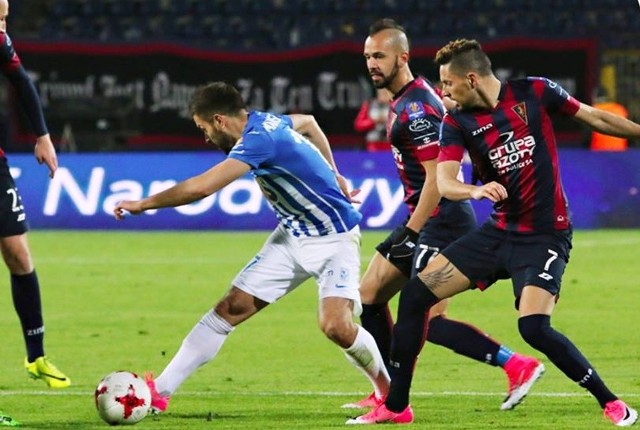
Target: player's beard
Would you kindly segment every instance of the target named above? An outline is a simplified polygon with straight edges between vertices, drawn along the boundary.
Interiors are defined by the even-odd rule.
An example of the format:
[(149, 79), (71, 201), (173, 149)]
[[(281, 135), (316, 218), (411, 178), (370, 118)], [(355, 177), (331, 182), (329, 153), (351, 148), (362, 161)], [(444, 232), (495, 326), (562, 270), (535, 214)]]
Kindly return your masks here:
[(209, 141), (214, 145), (224, 152), (224, 153), (228, 155), (235, 144), (238, 140), (233, 137), (222, 132), (218, 131), (218, 132), (208, 135)]
[(374, 85), (377, 89), (388, 89), (397, 76), (399, 72), (399, 67), (396, 61), (388, 76), (386, 76), (382, 73), (379, 74), (384, 78), (380, 81), (372, 81)]

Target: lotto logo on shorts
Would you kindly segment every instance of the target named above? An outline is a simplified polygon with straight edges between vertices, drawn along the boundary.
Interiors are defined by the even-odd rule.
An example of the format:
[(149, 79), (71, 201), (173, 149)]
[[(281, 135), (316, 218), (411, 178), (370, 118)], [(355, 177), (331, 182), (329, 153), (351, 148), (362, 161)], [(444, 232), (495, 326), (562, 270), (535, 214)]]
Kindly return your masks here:
[(342, 268), (340, 270), (340, 280), (343, 281), (347, 281), (349, 278), (349, 273), (348, 269)]

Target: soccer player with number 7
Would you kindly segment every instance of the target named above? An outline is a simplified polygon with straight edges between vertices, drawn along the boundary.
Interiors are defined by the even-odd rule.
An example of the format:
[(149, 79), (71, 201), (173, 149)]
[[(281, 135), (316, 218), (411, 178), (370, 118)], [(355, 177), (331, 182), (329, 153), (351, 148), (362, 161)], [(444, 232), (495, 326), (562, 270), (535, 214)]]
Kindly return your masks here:
[[(414, 77), (409, 67), (409, 43), (403, 28), (391, 19), (383, 19), (373, 23), (365, 43), (364, 55), (374, 86), (387, 89), (394, 97), (390, 100), (391, 115), (387, 123), (388, 139), (392, 146), (398, 172), (405, 191), (405, 199), (410, 215), (406, 222), (397, 228), (379, 245), (362, 279), (360, 288), (363, 305), (362, 325), (375, 338), (385, 362), (389, 366), (393, 322), (390, 313), (388, 302), (414, 274), (421, 270), (446, 246), (477, 227), (475, 214), (469, 201), (454, 201), (441, 198), (436, 185), (436, 167), (439, 150), (438, 139), (439, 126), (445, 113), (444, 103), (429, 81), (420, 76)], [(544, 365), (535, 358), (516, 353), (470, 324), (446, 316), (449, 300), (443, 300), (428, 311), (429, 325), (426, 340), (449, 349), (463, 356), (504, 369), (509, 384), (507, 394), (499, 407), (503, 410), (511, 410), (520, 403), (544, 371)], [(380, 397), (372, 393), (368, 397), (342, 406), (348, 408), (377, 407), (383, 402), (387, 393)], [(413, 411), (408, 407), (403, 415), (395, 418), (396, 422), (412, 422)], [(424, 320), (425, 315), (415, 317)]]
[[(554, 81), (540, 77), (528, 77), (501, 82), (493, 73), (489, 59), (476, 40), (459, 39), (450, 42), (437, 52), (435, 60), (439, 67), (444, 96), (450, 97), (460, 107), (446, 114), (441, 127), (440, 148), (437, 170), (438, 188), (443, 196), (452, 200), (487, 199), (494, 203), (492, 215), (481, 227), (450, 245), (404, 286), (401, 294), (391, 358), (396, 366), (390, 368), (391, 388), (385, 403), (370, 413), (358, 419), (358, 423), (375, 423), (392, 421), (409, 407), (409, 394), (414, 364), (418, 355), (425, 326), (420, 316), (441, 300), (472, 288), (486, 289), (499, 279), (511, 279), (515, 298), (515, 306), (519, 313), (518, 330), (525, 341), (542, 353), (568, 377), (593, 395), (603, 410), (604, 416), (616, 426), (632, 426), (638, 418), (637, 412), (611, 392), (591, 364), (570, 340), (551, 326), (551, 315), (559, 297), (562, 278), (572, 245), (572, 226), (568, 204), (561, 181), (557, 148), (551, 118), (555, 113), (570, 116), (601, 133), (630, 138), (640, 138), (640, 125), (626, 119), (579, 102)], [(480, 185), (462, 183), (457, 176), (465, 149), (469, 152)]]

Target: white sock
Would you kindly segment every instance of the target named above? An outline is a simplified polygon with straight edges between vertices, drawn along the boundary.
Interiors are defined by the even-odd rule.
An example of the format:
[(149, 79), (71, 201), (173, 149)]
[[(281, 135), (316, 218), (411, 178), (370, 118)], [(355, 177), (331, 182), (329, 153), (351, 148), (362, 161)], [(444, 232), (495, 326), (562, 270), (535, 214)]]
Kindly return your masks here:
[(390, 378), (385, 366), (381, 355), (374, 339), (372, 335), (362, 327), (358, 325), (358, 332), (354, 343), (348, 348), (344, 350), (346, 356), (349, 361), (366, 375), (373, 385), (376, 397), (380, 398), (387, 395), (389, 390)]
[(197, 369), (211, 360), (216, 356), (229, 334), (235, 328), (212, 310), (204, 315), (185, 338), (180, 348), (161, 374), (155, 381), (158, 392), (163, 396), (169, 396)]

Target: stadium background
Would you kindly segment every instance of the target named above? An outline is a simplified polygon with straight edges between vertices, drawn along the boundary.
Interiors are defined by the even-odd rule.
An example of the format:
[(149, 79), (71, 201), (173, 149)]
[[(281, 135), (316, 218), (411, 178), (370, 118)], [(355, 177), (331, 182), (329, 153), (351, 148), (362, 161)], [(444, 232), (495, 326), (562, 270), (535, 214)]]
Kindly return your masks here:
[[(48, 183), (37, 175), (20, 173), (33, 169), (31, 156), (15, 154), (31, 152), (31, 139), (6, 83), (2, 85), (1, 142), (8, 152), (34, 228), (117, 228), (108, 216), (110, 203), (124, 192), (147, 194), (151, 189), (184, 178), (220, 159), (207, 149), (185, 110), (194, 87), (210, 80), (226, 80), (237, 85), (253, 107), (280, 112), (302, 112), (314, 114), (330, 138), (342, 166), (345, 162), (356, 187), (367, 181), (379, 186), (378, 204), (364, 203), (365, 220), (376, 217), (399, 186), (388, 154), (366, 153), (362, 136), (353, 131), (353, 122), (361, 102), (373, 94), (361, 52), (369, 23), (383, 16), (393, 17), (406, 27), (412, 40), (412, 71), (435, 80), (438, 72), (431, 62), (436, 50), (453, 37), (476, 37), (490, 54), (498, 77), (541, 75), (556, 80), (581, 100), (590, 103), (597, 88), (606, 88), (613, 97), (628, 108), (631, 120), (640, 121), (640, 49), (636, 46), (640, 33), (640, 6), (633, 0), (563, 0), (542, 2), (529, 0), (405, 0), (354, 1), (270, 0), (185, 0), (31, 0), (12, 2), (8, 30), (41, 95), (53, 139), (60, 153), (61, 178)], [(564, 180), (579, 228), (640, 227), (640, 157), (635, 140), (626, 154), (587, 154), (589, 132), (572, 120), (557, 120)], [(266, 228), (262, 208), (237, 213), (221, 210), (212, 201), (210, 210), (164, 211), (125, 228)], [(390, 228), (405, 215), (400, 204), (385, 223), (365, 222), (365, 228)], [(246, 208), (251, 191), (228, 198)], [(146, 162), (135, 157), (138, 152), (147, 154)], [(487, 208), (477, 207), (482, 218)], [(141, 161), (150, 168), (140, 170)], [(170, 164), (173, 174), (164, 173)]]
[[(218, 160), (221, 154), (203, 148), (196, 127), (178, 115), (192, 87), (235, 65), (234, 81), (262, 80), (281, 88), (292, 71), (313, 84), (320, 73), (349, 61), (341, 72), (368, 82), (360, 52), (366, 27), (376, 16), (393, 16), (409, 27), (414, 40), (414, 54), (425, 57), (413, 70), (434, 79), (429, 56), (450, 37), (473, 36), (492, 46), (492, 57), (515, 45), (515, 54), (504, 62), (529, 61), (518, 49), (540, 48), (536, 65), (543, 70), (567, 65), (569, 75), (592, 83), (581, 90), (590, 97), (601, 76), (638, 120), (639, 8), (636, 0), (457, 1), (421, 0), (400, 1), (246, 0), (157, 1), (109, 0), (64, 1), (12, 0), (9, 32), (43, 96), (54, 96), (45, 107), (62, 166), (54, 181), (47, 179), (46, 168), (37, 165), (10, 99), (0, 105), (4, 120), (12, 124), (9, 159), (34, 228), (29, 239), (43, 285), (48, 351), (55, 363), (70, 373), (74, 386), (67, 392), (47, 390), (21, 372), (24, 349), (8, 287), (0, 299), (0, 330), (3, 334), (0, 362), (7, 364), (0, 392), (0, 407), (30, 428), (99, 430), (106, 428), (94, 412), (93, 391), (100, 378), (115, 369), (161, 371), (183, 337), (265, 239), (267, 232), (217, 232), (222, 223), (250, 224), (264, 214), (238, 215), (239, 208), (251, 213), (250, 198), (235, 202), (224, 193), (196, 206), (116, 222), (107, 214), (109, 204), (123, 188), (145, 193), (196, 172)], [(172, 401), (171, 412), (138, 425), (148, 429), (333, 429), (342, 425), (348, 415), (336, 406), (361, 396), (370, 388), (316, 328), (317, 291), (304, 287), (242, 326), (241, 332), (229, 338), (219, 357), (188, 380)], [(637, 320), (637, 248), (640, 241), (639, 158), (638, 141), (625, 153), (596, 153), (586, 150), (582, 130), (562, 132), (562, 170), (576, 220), (592, 229), (578, 231), (554, 323), (577, 342), (614, 390), (637, 409), (639, 331), (630, 329)], [(507, 414), (498, 410), (506, 385), (500, 371), (428, 345), (413, 385), (414, 428), (438, 430), (525, 429), (593, 430), (613, 428), (600, 415), (592, 398), (552, 366), (523, 406)], [(322, 125), (330, 130), (342, 166), (359, 185), (369, 180), (374, 209), (381, 199), (392, 202), (398, 186), (390, 159), (382, 153), (365, 153), (360, 138), (349, 129), (345, 135), (333, 131), (334, 121), (354, 118), (336, 110)], [(450, 316), (473, 322), (518, 351), (535, 353), (518, 335), (510, 285), (457, 296)], [(160, 221), (176, 228), (212, 228), (208, 231), (113, 232), (134, 222), (140, 228), (156, 228)], [(363, 263), (386, 233), (370, 231), (363, 235)], [(143, 107), (156, 100), (162, 109), (126, 109), (131, 93), (143, 96)], [(145, 114), (162, 115), (151, 121), (151, 133), (139, 128)], [(357, 20), (358, 28), (340, 26), (342, 20)], [(594, 228), (604, 226), (635, 227), (620, 231)], [(171, 132), (153, 133), (167, 122)], [(309, 63), (286, 62), (297, 55)], [(591, 66), (574, 63), (591, 57)], [(473, 31), (464, 22), (479, 22)], [(396, 219), (387, 213), (377, 221)], [(516, 73), (528, 72), (529, 62)], [(371, 90), (364, 85), (359, 97)]]

